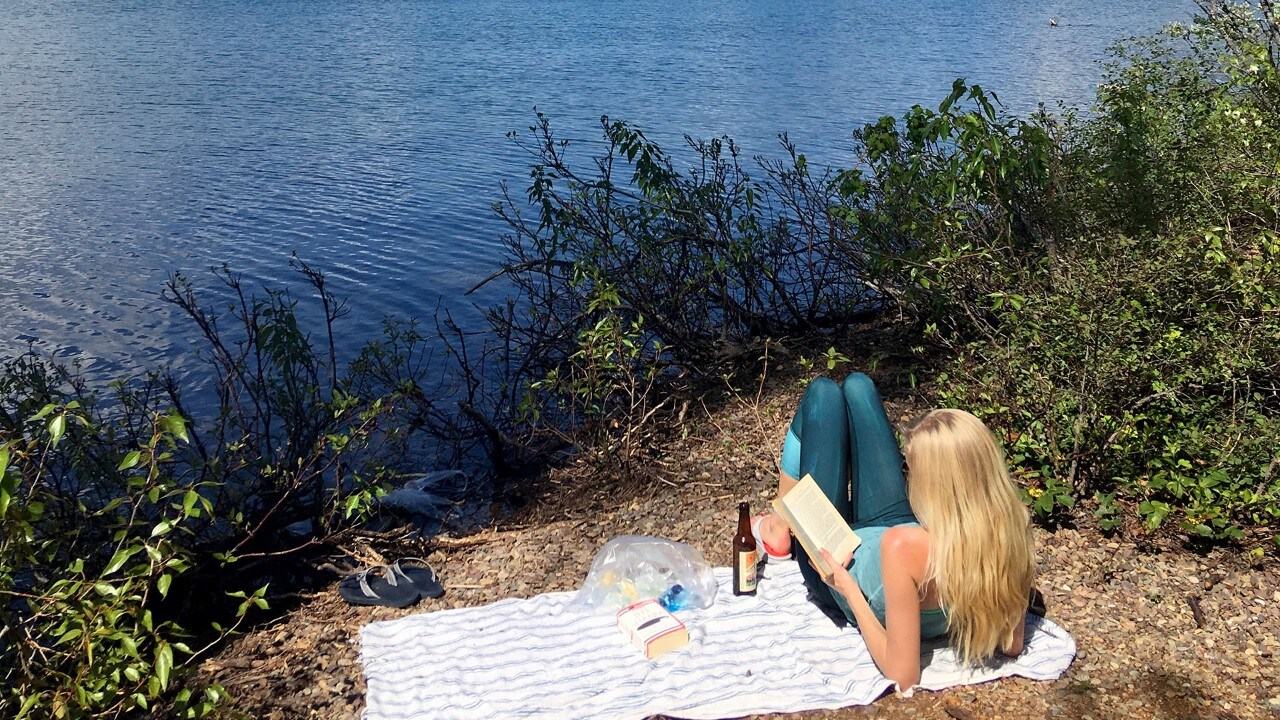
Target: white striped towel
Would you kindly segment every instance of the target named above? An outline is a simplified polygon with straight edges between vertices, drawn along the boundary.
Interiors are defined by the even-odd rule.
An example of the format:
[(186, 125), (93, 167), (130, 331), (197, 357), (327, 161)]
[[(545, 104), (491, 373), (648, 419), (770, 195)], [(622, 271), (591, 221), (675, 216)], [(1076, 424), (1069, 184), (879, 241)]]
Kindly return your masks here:
[[(711, 608), (677, 612), (689, 628), (691, 643), (649, 662), (616, 627), (613, 614), (587, 615), (565, 608), (575, 593), (551, 593), (528, 599), (507, 599), (487, 606), (431, 612), (362, 627), (362, 658), (367, 684), (366, 720), (535, 718), (542, 719), (599, 718), (638, 719), (657, 714), (700, 720), (764, 713), (824, 709), (871, 703), (892, 685), (876, 667), (857, 630), (837, 627), (808, 601), (797, 563), (770, 561), (755, 597), (735, 597), (730, 591), (731, 569), (715, 569), (720, 588)], [(946, 646), (926, 645), (920, 687), (935, 690), (1014, 675), (1043, 680), (1058, 679), (1075, 656), (1075, 640), (1055, 623), (1028, 615), (1026, 648), (1020, 657), (990, 667), (964, 668)]]

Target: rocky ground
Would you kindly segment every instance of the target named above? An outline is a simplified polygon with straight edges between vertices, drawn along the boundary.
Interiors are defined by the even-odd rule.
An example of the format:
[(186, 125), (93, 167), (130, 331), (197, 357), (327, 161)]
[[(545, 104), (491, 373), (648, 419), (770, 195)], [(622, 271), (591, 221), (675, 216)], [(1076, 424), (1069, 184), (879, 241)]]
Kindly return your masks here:
[[(424, 549), (446, 583), (447, 595), (406, 610), (350, 607), (337, 596), (336, 583), (301, 596), (293, 610), (243, 636), (201, 666), (200, 679), (222, 683), (237, 700), (225, 717), (356, 719), (363, 708), (364, 686), (358, 656), (361, 625), (419, 612), (484, 604), (501, 598), (577, 588), (600, 544), (620, 534), (653, 534), (695, 545), (714, 565), (727, 565), (737, 502), (745, 499), (760, 507), (774, 493), (775, 454), (787, 420), (801, 392), (788, 380), (760, 396), (730, 398), (720, 408), (689, 410), (683, 435), (661, 442), (661, 452), (643, 464), (644, 479), (618, 477), (585, 461), (546, 474), (534, 503), (482, 532), (456, 538), (439, 538)], [(1237, 551), (1220, 549), (1198, 553), (1147, 538), (1110, 539), (1089, 528), (1038, 530), (1039, 582), (1053, 619), (1074, 634), (1080, 654), (1067, 674), (1055, 683), (1012, 679), (902, 699), (890, 695), (867, 707), (796, 714), (801, 718), (1067, 718), (1085, 720), (1110, 718), (1209, 719), (1280, 718), (1280, 572), (1273, 564), (1250, 566)], [(343, 549), (354, 563), (378, 562), (384, 554), (413, 552), (411, 547), (387, 548), (385, 542), (352, 542)], [(908, 412), (889, 385), (885, 399), (894, 417)]]

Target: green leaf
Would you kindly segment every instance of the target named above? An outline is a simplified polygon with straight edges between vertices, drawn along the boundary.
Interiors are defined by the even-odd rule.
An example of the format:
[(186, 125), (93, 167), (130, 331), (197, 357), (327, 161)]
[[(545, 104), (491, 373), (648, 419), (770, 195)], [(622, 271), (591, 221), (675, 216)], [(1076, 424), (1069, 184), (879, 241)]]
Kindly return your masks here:
[(188, 442), (189, 438), (185, 422), (182, 417), (175, 415), (167, 415), (161, 419), (163, 427), (167, 432), (183, 442)]
[(156, 651), (154, 668), (161, 689), (167, 688), (170, 672), (173, 667), (173, 654), (172, 649), (167, 642), (161, 641)]
[(159, 523), (152, 530), (151, 537), (161, 536), (169, 533), (173, 526), (171, 521), (166, 520)]
[(123, 471), (134, 467), (139, 463), (141, 456), (141, 451), (135, 450), (128, 453), (122, 460), (118, 466), (117, 471)]
[(183, 514), (190, 515), (193, 508), (199, 499), (199, 494), (193, 490), (188, 490), (185, 495), (182, 504)]
[(167, 594), (171, 585), (173, 576), (169, 574), (162, 574), (157, 581), (157, 589), (160, 593), (162, 597), (167, 597)]
[(138, 546), (123, 548), (115, 553), (103, 571), (103, 575), (108, 575), (120, 570), (127, 561), (142, 549)]
[(56, 447), (65, 432), (65, 414), (60, 414), (53, 417), (48, 426), (48, 430), (51, 438), (51, 444)]
[(1054, 500), (1052, 495), (1045, 493), (1036, 499), (1034, 506), (1036, 510), (1042, 514), (1046, 514), (1052, 510)]
[(4, 476), (7, 470), (10, 460), (10, 450), (7, 444), (3, 446), (0, 446), (0, 477)]
[(17, 715), (18, 720), (19, 719), (27, 717), (31, 710), (42, 700), (44, 693), (37, 693), (26, 697)]

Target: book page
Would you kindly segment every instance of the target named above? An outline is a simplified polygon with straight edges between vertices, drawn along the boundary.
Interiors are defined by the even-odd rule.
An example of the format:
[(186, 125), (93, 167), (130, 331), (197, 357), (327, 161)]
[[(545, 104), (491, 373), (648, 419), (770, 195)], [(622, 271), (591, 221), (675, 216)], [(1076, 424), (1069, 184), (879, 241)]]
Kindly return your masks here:
[(826, 575), (830, 570), (820, 556), (819, 551), (824, 548), (834, 557), (839, 558), (855, 549), (861, 543), (859, 539), (810, 475), (806, 475), (795, 488), (774, 502), (775, 508), (788, 524), (811, 558)]

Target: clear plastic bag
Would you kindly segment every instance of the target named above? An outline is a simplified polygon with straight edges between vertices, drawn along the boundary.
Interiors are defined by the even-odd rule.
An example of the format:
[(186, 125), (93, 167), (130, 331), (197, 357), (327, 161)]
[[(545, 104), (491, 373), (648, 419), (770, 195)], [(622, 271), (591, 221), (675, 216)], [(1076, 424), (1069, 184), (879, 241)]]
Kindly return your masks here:
[(652, 537), (630, 535), (612, 539), (598, 551), (586, 580), (570, 606), (587, 611), (613, 611), (644, 599), (659, 599), (668, 609), (705, 608), (713, 604), (717, 585), (712, 569), (698, 550), (689, 545)]

